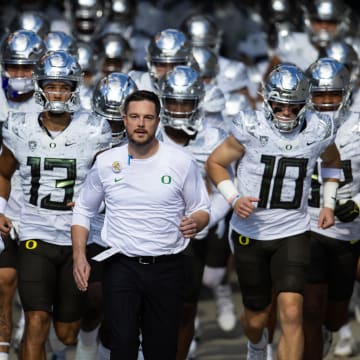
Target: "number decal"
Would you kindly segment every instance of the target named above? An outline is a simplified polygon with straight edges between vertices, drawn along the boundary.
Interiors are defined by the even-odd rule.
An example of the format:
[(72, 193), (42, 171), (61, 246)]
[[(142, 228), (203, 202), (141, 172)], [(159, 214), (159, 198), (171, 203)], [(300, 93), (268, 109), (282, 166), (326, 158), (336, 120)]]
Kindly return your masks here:
[(319, 208), (320, 206), (320, 191), (321, 185), (319, 181), (319, 178), (318, 163), (316, 163), (311, 180), (311, 191), (310, 193), (311, 197), (308, 201), (308, 206)]
[[(303, 181), (306, 175), (306, 171), (308, 159), (302, 158), (281, 158), (278, 162), (274, 180), (274, 185), (272, 191), (270, 202), (270, 208), (295, 209), (300, 207), (303, 190)], [(274, 175), (275, 165), (275, 156), (262, 155), (261, 162), (265, 164), (265, 168), (261, 185), (258, 207), (262, 208), (266, 208), (270, 194), (270, 187), (271, 181)], [(291, 167), (300, 169), (299, 170), (298, 178), (294, 180), (295, 184), (293, 200), (289, 201), (282, 201), (281, 196), (286, 170)]]
[[(73, 200), (75, 180), (76, 178), (76, 159), (44, 158), (44, 170), (52, 170), (55, 168), (63, 168), (67, 169), (67, 179), (57, 179), (54, 187), (64, 189), (65, 192), (63, 201), (54, 201), (50, 200), (51, 194), (47, 195), (40, 200), (40, 207), (51, 210), (72, 210), (66, 205)], [(41, 169), (41, 158), (37, 157), (28, 157), (27, 163), (31, 168), (31, 176), (30, 203), (36, 206), (38, 205), (38, 194), (40, 185)]]

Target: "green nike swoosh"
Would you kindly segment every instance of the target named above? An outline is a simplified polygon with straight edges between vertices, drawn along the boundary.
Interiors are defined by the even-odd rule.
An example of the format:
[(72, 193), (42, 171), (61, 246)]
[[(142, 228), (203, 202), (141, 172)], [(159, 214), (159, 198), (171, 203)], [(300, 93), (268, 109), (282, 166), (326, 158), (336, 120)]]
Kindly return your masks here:
[(115, 178), (114, 181), (116, 183), (122, 180), (124, 178)]

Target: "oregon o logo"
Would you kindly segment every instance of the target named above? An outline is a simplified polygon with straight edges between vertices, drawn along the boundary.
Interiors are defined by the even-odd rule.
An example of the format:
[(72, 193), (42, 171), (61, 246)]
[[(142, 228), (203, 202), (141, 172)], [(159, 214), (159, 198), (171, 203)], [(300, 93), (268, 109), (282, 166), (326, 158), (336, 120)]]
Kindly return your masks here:
[(241, 235), (240, 235), (238, 240), (240, 245), (245, 246), (249, 244), (250, 240), (248, 237)]
[(26, 249), (31, 250), (32, 250), (36, 249), (37, 245), (38, 245), (36, 240), (27, 240), (25, 243), (25, 245)]
[(164, 184), (170, 184), (172, 180), (171, 176), (167, 175), (163, 175), (161, 178), (161, 182)]

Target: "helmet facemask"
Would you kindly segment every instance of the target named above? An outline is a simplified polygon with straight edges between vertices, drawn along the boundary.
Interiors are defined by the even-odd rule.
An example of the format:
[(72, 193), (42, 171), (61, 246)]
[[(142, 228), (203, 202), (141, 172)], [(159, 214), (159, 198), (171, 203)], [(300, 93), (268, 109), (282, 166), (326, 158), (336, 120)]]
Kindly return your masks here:
[(199, 108), (199, 99), (195, 98), (179, 98), (167, 96), (162, 96), (162, 111), (161, 118), (162, 122), (165, 126), (169, 126), (177, 129), (182, 130), (191, 136), (193, 135), (200, 129), (201, 125), (202, 112)]

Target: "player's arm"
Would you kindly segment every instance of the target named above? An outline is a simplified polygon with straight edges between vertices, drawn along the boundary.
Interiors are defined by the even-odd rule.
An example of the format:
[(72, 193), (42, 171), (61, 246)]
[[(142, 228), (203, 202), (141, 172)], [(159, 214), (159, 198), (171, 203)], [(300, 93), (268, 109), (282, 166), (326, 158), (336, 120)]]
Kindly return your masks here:
[(71, 232), (73, 255), (73, 272), (74, 278), (79, 290), (86, 291), (88, 284), (88, 280), (90, 273), (90, 266), (86, 257), (86, 247), (90, 226), (90, 219), (95, 216), (98, 212), (99, 207), (104, 197), (102, 185), (97, 171), (96, 162), (90, 171), (82, 187), (78, 198), (74, 205)]
[(0, 159), (0, 231), (6, 233), (10, 231), (12, 225), (10, 220), (4, 215), (7, 204), (7, 201), (10, 194), (11, 186), (11, 178), (17, 167), (18, 163), (12, 152), (3, 144), (2, 145)]
[(323, 208), (320, 213), (319, 217), (318, 226), (325, 229), (331, 226), (335, 223), (334, 215), (334, 211), (336, 204), (336, 194), (339, 183), (341, 164), (340, 155), (338, 150), (335, 144), (330, 144), (321, 155), (322, 162), (321, 169), (321, 173), (323, 180)]
[(225, 141), (217, 147), (209, 157), (206, 164), (207, 174), (217, 187), (219, 191), (233, 208), (235, 212), (239, 217), (246, 218), (251, 214), (254, 208), (253, 203), (259, 201), (259, 199), (251, 196), (245, 196), (241, 197), (235, 185), (231, 179), (228, 169), (229, 165), (235, 161), (240, 160), (243, 156), (245, 152), (244, 146), (233, 137), (235, 136), (229, 135)]

